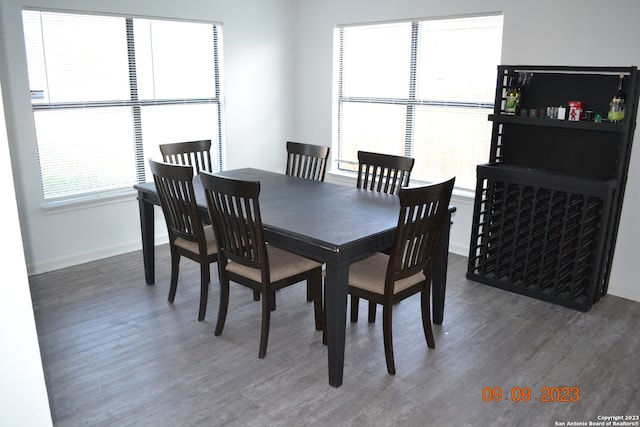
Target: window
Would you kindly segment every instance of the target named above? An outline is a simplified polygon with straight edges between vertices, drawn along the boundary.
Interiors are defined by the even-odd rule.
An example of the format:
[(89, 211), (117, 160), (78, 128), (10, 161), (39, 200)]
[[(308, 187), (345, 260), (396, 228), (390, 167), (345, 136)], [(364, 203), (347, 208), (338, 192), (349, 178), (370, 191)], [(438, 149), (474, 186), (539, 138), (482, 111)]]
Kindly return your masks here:
[(337, 147), (339, 171), (356, 170), (357, 151), (362, 150), (415, 157), (416, 161), (412, 174), (414, 180), (437, 182), (456, 176), (456, 187), (474, 189), (476, 165), (488, 161), (491, 136), (491, 124), (486, 117), (492, 111), (495, 92), (497, 66), (500, 61), (502, 37), (502, 15), (490, 15), (464, 18), (413, 21), (338, 27), (335, 31), (335, 72), (334, 143)]
[(209, 23), (37, 11), (25, 10), (22, 15), (44, 203), (103, 196), (128, 189), (134, 184), (150, 180), (147, 158), (160, 156), (158, 145), (163, 143), (207, 139), (212, 139), (212, 161), (214, 167), (221, 168), (222, 126), (222, 103), (220, 79), (220, 61), (221, 27)]

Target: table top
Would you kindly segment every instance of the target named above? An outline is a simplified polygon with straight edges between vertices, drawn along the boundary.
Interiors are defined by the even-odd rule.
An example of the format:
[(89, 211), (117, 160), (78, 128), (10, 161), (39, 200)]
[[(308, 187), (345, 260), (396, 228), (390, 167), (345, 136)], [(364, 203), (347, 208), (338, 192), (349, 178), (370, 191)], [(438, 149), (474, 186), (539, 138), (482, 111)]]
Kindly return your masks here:
[(326, 246), (338, 249), (354, 241), (379, 233), (395, 229), (397, 225), (399, 206), (399, 200), (396, 196), (324, 182), (313, 181), (264, 171), (246, 169), (219, 173), (219, 175), (235, 178), (260, 181), (261, 185), (260, 202), (263, 222), (271, 228), (277, 228), (316, 240)]
[[(306, 244), (326, 252), (363, 251), (361, 246), (365, 241), (370, 245), (377, 235), (384, 241), (374, 246), (389, 245), (398, 220), (399, 200), (397, 196), (324, 182), (314, 181), (256, 169), (247, 168), (220, 172), (215, 175), (260, 182), (261, 190), (259, 197), (263, 224), (271, 240), (278, 234), (284, 236), (289, 240), (298, 238), (302, 246)], [(204, 207), (206, 204), (198, 177), (194, 177), (194, 187), (199, 205)], [(156, 193), (153, 182), (134, 186), (142, 192)], [(371, 247), (371, 251), (375, 251), (376, 247)]]

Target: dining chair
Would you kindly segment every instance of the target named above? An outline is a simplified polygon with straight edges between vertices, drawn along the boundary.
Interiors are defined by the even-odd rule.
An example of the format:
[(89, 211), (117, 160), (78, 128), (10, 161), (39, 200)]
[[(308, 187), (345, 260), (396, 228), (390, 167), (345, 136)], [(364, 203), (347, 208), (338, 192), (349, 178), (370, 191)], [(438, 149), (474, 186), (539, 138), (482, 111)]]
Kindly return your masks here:
[[(383, 339), (388, 373), (394, 376), (395, 370), (392, 337), (392, 311), (393, 305), (417, 293), (421, 293), (421, 308), (423, 331), (429, 348), (435, 348), (435, 342), (431, 325), (430, 302), (430, 293), (434, 259), (438, 241), (443, 229), (447, 224), (447, 213), (455, 178), (444, 182), (424, 187), (404, 188), (399, 191), (400, 207), (398, 223), (390, 255), (379, 252), (352, 264), (349, 269), (349, 284), (348, 291), (353, 301), (362, 298), (383, 306)], [(351, 307), (351, 317), (357, 321), (357, 303)]]
[[(358, 151), (358, 172), (356, 186), (360, 189), (364, 189), (397, 195), (401, 188), (408, 186), (415, 159), (410, 157), (363, 151)], [(369, 301), (368, 320), (371, 323), (375, 322), (376, 312), (376, 304)], [(351, 312), (354, 313), (354, 304), (357, 304), (352, 297), (351, 302)], [(382, 252), (389, 254), (392, 248), (388, 248)]]
[(218, 260), (218, 250), (212, 226), (203, 224), (197, 205), (193, 184), (193, 166), (176, 165), (155, 161), (150, 158), (149, 162), (167, 227), (169, 238), (169, 243), (171, 258), (171, 270), (170, 289), (168, 299), (169, 303), (173, 303), (176, 294), (180, 261), (183, 256), (200, 264), (200, 303), (198, 321), (205, 319), (210, 278), (210, 264)]
[(408, 186), (411, 172), (415, 162), (414, 158), (409, 157), (385, 154), (363, 151), (358, 151), (358, 165), (357, 188), (393, 194), (397, 195), (402, 187)]
[(210, 151), (211, 147), (211, 140), (199, 140), (197, 141), (180, 142), (163, 144), (159, 146), (164, 162), (173, 164), (186, 165), (191, 165), (194, 169), (194, 174), (198, 174), (201, 170), (212, 172), (212, 164)]
[(229, 298), (229, 282), (232, 281), (260, 293), (262, 304), (262, 314), (259, 353), (259, 358), (265, 358), (267, 348), (271, 311), (275, 309), (275, 291), (306, 280), (312, 289), (316, 330), (321, 330), (323, 321), (321, 288), (322, 284), (322, 264), (309, 259), (275, 247), (266, 243), (262, 222), (259, 200), (260, 186), (259, 181), (244, 181), (217, 176), (204, 172), (200, 175), (219, 248), (220, 301), (218, 317), (214, 334), (218, 336), (222, 334), (227, 314)]
[[(298, 177), (311, 180), (324, 181), (328, 157), (331, 148), (327, 146), (321, 146), (291, 141), (287, 141), (286, 146), (287, 152), (286, 175)], [(307, 290), (307, 301), (310, 302), (313, 300), (311, 289), (308, 285)]]
[(287, 154), (286, 175), (298, 177), (311, 180), (324, 181), (328, 157), (331, 148), (327, 146), (321, 146), (296, 142), (288, 141), (286, 146), (287, 150)]

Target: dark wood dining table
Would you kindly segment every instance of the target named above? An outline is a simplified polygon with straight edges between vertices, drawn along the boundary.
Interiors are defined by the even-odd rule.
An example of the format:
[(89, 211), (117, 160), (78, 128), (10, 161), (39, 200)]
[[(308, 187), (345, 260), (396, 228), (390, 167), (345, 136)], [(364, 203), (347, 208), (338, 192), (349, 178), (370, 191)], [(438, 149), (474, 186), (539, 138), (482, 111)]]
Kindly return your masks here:
[[(398, 218), (399, 202), (397, 196), (325, 182), (313, 181), (261, 170), (247, 168), (220, 172), (216, 175), (239, 179), (261, 181), (261, 190), (259, 198), (265, 235), (269, 243), (299, 254), (326, 263), (324, 293), (327, 333), (329, 384), (337, 388), (343, 381), (348, 277), (349, 264), (374, 252), (391, 247)], [(155, 244), (154, 205), (160, 205), (153, 181), (133, 186), (138, 191), (145, 276), (146, 284), (153, 284), (155, 280), (154, 266)], [(439, 243), (438, 255), (434, 261), (435, 265), (432, 291), (433, 323), (442, 324), (443, 316), (450, 228), (446, 226)], [(193, 180), (198, 204), (207, 219), (206, 200), (197, 175)], [(449, 206), (449, 221), (455, 207)]]

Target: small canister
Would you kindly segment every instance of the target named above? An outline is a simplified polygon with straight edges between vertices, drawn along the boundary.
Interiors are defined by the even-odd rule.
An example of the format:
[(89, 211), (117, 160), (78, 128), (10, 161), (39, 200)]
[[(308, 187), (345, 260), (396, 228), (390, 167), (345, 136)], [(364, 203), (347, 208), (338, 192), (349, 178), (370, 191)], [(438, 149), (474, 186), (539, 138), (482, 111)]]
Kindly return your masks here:
[(583, 113), (583, 103), (580, 101), (569, 101), (568, 105), (569, 107), (569, 111), (568, 120), (571, 121), (580, 121)]
[(566, 114), (567, 108), (564, 106), (558, 106), (557, 109), (557, 119), (561, 120), (565, 120), (566, 118)]
[(590, 110), (588, 110), (585, 112), (584, 119), (586, 121), (593, 121), (594, 119), (594, 111)]

